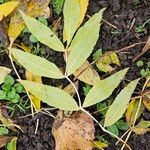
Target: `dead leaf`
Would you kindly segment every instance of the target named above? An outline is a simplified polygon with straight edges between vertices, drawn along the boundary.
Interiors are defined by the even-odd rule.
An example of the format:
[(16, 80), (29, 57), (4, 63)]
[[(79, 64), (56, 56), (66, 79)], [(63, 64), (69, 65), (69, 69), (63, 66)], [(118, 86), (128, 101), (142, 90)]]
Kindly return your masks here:
[(138, 59), (140, 57), (146, 52), (150, 49), (150, 36), (149, 36), (147, 41), (144, 47), (143, 48), (141, 53), (136, 56), (133, 60), (134, 61)]
[(0, 22), (3, 18), (4, 17), (5, 17), (9, 15), (17, 6), (19, 3), (16, 1), (12, 1), (14, 2), (7, 2), (3, 4), (0, 5)]
[(88, 61), (86, 61), (74, 74), (75, 77), (81, 81), (82, 81), (90, 85), (94, 85), (96, 83), (100, 81), (100, 78), (96, 70), (90, 65)]
[[(71, 85), (73, 84), (70, 84), (66, 86), (63, 90), (69, 94), (73, 97), (76, 93), (76, 92), (73, 86)], [(74, 81), (74, 84), (78, 90), (78, 86), (79, 84), (77, 80), (75, 83)]]
[(5, 76), (11, 72), (11, 69), (10, 69), (6, 67), (0, 66), (0, 83), (1, 85), (4, 81)]
[(55, 138), (56, 146), (55, 150), (80, 150), (78, 149), (87, 150), (92, 150), (93, 146), (94, 134), (95, 130), (93, 120), (86, 114), (82, 112), (77, 112), (73, 113), (70, 117), (65, 117), (62, 111), (59, 111), (57, 116), (55, 120), (53, 125), (52, 132)]
[[(32, 73), (27, 70), (26, 69), (26, 74), (25, 75), (27, 80), (36, 82), (41, 83), (42, 83), (42, 80), (40, 76), (32, 74)], [(31, 99), (34, 105), (36, 110), (42, 109), (41, 108), (41, 100), (37, 98), (31, 94), (30, 95)]]
[(150, 132), (150, 128), (148, 128), (150, 125), (150, 121), (146, 121), (142, 120), (143, 121), (139, 122), (139, 124), (134, 127), (133, 130), (136, 134), (143, 134), (147, 132)]
[(143, 53), (147, 52), (146, 51), (150, 49), (150, 37), (149, 37), (143, 49), (142, 50)]
[[(43, 13), (44, 15), (45, 10), (45, 8), (46, 10), (49, 3), (49, 0), (41, 0), (43, 1), (39, 0), (18, 0), (20, 5), (19, 8), (22, 11), (27, 15), (28, 15), (32, 17), (37, 17), (42, 15)], [(17, 11), (11, 19), (10, 22), (8, 30), (9, 39), (11, 39), (15, 40), (20, 34), (24, 28), (25, 26), (24, 22), (19, 12)]]
[(150, 111), (150, 94), (146, 95), (143, 97), (143, 103), (144, 105), (147, 109), (148, 110)]
[[(128, 105), (126, 113), (126, 120), (129, 126), (132, 126), (134, 122), (135, 117), (139, 102), (139, 99), (135, 99), (131, 100), (131, 101)], [(144, 109), (144, 105), (142, 104), (141, 104), (137, 118), (138, 119), (142, 113)]]
[(10, 142), (13, 138), (14, 137), (8, 136), (0, 136), (0, 148), (3, 147)]
[(96, 65), (99, 70), (103, 72), (110, 72), (114, 70), (114, 69), (111, 65), (111, 64), (115, 64), (116, 65), (121, 66), (119, 59), (116, 53), (114, 52), (110, 52), (112, 51), (108, 52), (107, 52), (103, 55), (96, 61)]

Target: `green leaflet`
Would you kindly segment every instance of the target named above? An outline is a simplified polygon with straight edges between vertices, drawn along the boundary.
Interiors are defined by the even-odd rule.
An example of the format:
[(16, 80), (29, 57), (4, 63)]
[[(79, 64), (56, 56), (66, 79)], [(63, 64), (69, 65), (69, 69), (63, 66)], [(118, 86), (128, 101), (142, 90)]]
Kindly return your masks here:
[(133, 81), (126, 86), (117, 96), (112, 104), (109, 108), (106, 114), (106, 116), (104, 124), (105, 128), (107, 126), (109, 126), (113, 124), (121, 118), (125, 111), (132, 95), (136, 87), (139, 80), (140, 79), (137, 79)]
[(69, 56), (68, 57), (66, 69), (67, 73), (67, 75), (71, 75), (72, 74), (84, 63), (91, 53), (98, 39), (99, 35), (100, 24), (102, 17), (102, 16), (104, 9), (103, 9), (97, 13), (86, 22), (84, 26), (79, 29), (74, 38), (69, 48), (70, 52)]
[(71, 111), (79, 110), (79, 108), (77, 104), (73, 98), (67, 93), (64, 91), (58, 88), (50, 86), (45, 85), (35, 82), (33, 82), (25, 80), (19, 80), (20, 83), (32, 94), (44, 102), (51, 106), (58, 108), (62, 110)]
[(80, 8), (79, 4), (77, 0), (71, 0), (71, 3), (70, 0), (65, 0), (64, 7), (64, 12), (63, 10), (64, 18), (64, 26), (63, 37), (64, 43), (67, 39), (67, 45), (69, 45), (71, 41), (74, 34), (78, 27), (80, 15)]
[(87, 95), (84, 101), (83, 106), (84, 107), (88, 107), (104, 100), (110, 96), (114, 90), (119, 84), (124, 77), (128, 69), (129, 68), (122, 70), (107, 78), (103, 80), (102, 80), (93, 86), (92, 88)]
[(60, 51), (62, 52), (64, 51), (64, 47), (62, 43), (58, 38), (49, 28), (39, 21), (38, 21), (35, 19), (25, 15), (24, 13), (20, 11), (21, 14), (25, 22), (25, 23), (30, 31), (37, 40), (46, 45), (52, 49), (56, 51)]
[(59, 79), (60, 78), (64, 78), (63, 74), (62, 73), (55, 64), (52, 63), (43, 58), (34, 55), (26, 52), (24, 52), (18, 49), (12, 48), (12, 50), (11, 48), (12, 54), (17, 61), (24, 67), (28, 70), (36, 75), (47, 77)]
[(11, 142), (7, 144), (7, 150), (18, 150), (16, 149), (17, 143), (17, 137), (14, 137), (11, 141)]

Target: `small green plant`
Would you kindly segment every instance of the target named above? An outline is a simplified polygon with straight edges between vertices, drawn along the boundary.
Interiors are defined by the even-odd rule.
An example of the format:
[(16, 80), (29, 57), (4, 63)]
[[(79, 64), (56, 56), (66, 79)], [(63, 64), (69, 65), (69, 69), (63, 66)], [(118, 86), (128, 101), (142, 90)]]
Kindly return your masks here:
[(145, 31), (145, 27), (147, 23), (148, 24), (150, 20), (149, 18), (148, 20), (143, 23), (144, 24), (138, 25), (136, 26), (135, 31), (135, 32), (140, 33), (144, 32)]
[(54, 11), (57, 15), (61, 15), (60, 14), (62, 11), (64, 3), (65, 0), (53, 0), (53, 5)]
[(142, 77), (145, 77), (150, 76), (150, 62), (145, 63), (141, 60), (136, 63), (136, 64), (140, 69), (140, 73)]
[(120, 31), (116, 30), (111, 30), (111, 34), (114, 36), (115, 36), (121, 33)]
[(7, 106), (6, 106), (9, 110), (10, 114), (11, 112), (11, 116), (12, 116), (17, 108), (22, 112), (22, 111), (25, 112), (25, 111), (28, 107), (27, 106), (28, 100), (24, 101), (23, 98), (20, 97), (20, 93), (21, 95), (24, 91), (24, 87), (19, 83), (15, 83), (14, 78), (13, 78), (9, 75), (8, 74), (5, 78), (3, 85), (1, 86), (0, 95), (0, 100), (6, 101), (7, 102)]

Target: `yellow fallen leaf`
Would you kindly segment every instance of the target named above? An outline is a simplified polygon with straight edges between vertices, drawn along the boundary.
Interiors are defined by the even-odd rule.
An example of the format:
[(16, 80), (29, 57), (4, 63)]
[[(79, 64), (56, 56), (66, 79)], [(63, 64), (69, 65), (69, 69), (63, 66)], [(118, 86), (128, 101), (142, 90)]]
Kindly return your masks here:
[(7, 2), (3, 4), (0, 5), (0, 22), (3, 18), (3, 15), (5, 17), (9, 15), (17, 6), (19, 3), (16, 1), (12, 1), (14, 2)]
[[(26, 14), (32, 17), (37, 17), (42, 15), (43, 13), (44, 15), (45, 10), (47, 7), (49, 3), (49, 0), (29, 0), (31, 1), (25, 0), (18, 0), (20, 3), (19, 9), (25, 13)], [(25, 26), (24, 22), (20, 14), (18, 13), (20, 12), (16, 12), (12, 18), (11, 18), (8, 30), (8, 33), (9, 39), (13, 39), (14, 42), (15, 40), (20, 34), (24, 28)]]
[(150, 125), (150, 121), (141, 120), (134, 128), (131, 129), (137, 134), (143, 134), (147, 132), (150, 132), (150, 128), (148, 128)]
[(4, 67), (0, 66), (0, 83), (1, 85), (4, 81), (5, 76), (11, 72), (11, 69)]
[(93, 85), (99, 81), (100, 81), (100, 78), (96, 70), (91, 66), (90, 65), (88, 61), (86, 61), (74, 74), (75, 77), (80, 80), (90, 85)]
[[(131, 101), (128, 105), (126, 113), (126, 120), (129, 126), (132, 126), (134, 122), (135, 117), (139, 102), (139, 99), (135, 99), (131, 100)], [(137, 116), (137, 120), (139, 118), (142, 113), (144, 109), (144, 108), (143, 104), (141, 104), (138, 115)]]
[(121, 66), (119, 59), (116, 53), (111, 51), (109, 52), (107, 52), (103, 55), (96, 61), (96, 65), (99, 70), (105, 72), (110, 72), (114, 70), (114, 69), (111, 65), (111, 64), (115, 64), (119, 66)]
[[(40, 76), (32, 74), (32, 73), (27, 70), (26, 69), (26, 73), (25, 76), (26, 74), (26, 79), (32, 81), (40, 83), (42, 83), (42, 80)], [(41, 107), (41, 100), (37, 98), (31, 94), (30, 95), (31, 99), (34, 105), (36, 110), (39, 110)]]

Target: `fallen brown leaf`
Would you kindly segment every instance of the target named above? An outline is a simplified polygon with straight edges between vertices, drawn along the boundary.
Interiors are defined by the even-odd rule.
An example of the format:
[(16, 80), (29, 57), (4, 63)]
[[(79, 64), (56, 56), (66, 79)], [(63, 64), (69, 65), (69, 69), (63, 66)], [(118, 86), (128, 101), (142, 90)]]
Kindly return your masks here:
[(93, 141), (95, 137), (94, 134), (95, 130), (93, 120), (86, 114), (82, 112), (77, 112), (73, 113), (70, 117), (65, 117), (62, 111), (59, 111), (57, 116), (55, 120), (53, 125), (52, 132), (55, 138), (56, 147), (55, 150), (92, 150), (93, 148)]

